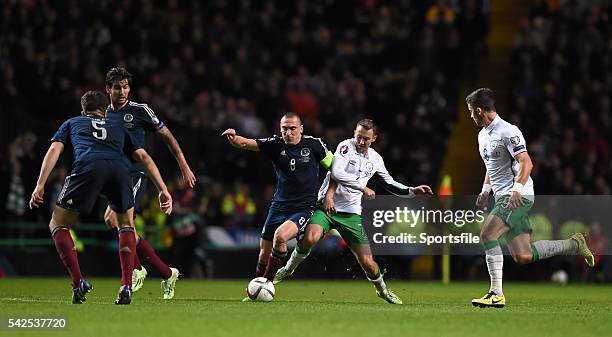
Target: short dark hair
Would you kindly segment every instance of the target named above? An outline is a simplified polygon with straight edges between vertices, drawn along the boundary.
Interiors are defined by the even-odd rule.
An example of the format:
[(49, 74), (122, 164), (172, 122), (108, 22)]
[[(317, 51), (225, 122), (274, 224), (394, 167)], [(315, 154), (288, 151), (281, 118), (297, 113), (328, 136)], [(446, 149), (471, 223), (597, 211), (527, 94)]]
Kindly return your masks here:
[(106, 95), (98, 91), (87, 91), (81, 98), (81, 107), (84, 112), (95, 112), (99, 111), (104, 112), (108, 105), (108, 101)]
[(297, 118), (299, 121), (301, 125), (302, 123), (302, 121), (299, 115), (293, 112), (286, 112), (281, 119), (284, 118), (286, 119), (291, 118)]
[(357, 123), (357, 127), (360, 126), (364, 128), (366, 130), (373, 130), (373, 134), (377, 134), (377, 126), (372, 119), (362, 119)]
[(106, 75), (105, 82), (106, 87), (110, 88), (111, 87), (112, 87), (115, 82), (121, 81), (125, 79), (127, 79), (129, 85), (131, 85), (132, 81), (132, 74), (128, 72), (125, 68), (121, 67), (114, 67), (109, 70)]
[(470, 105), (474, 108), (480, 108), (486, 111), (495, 111), (495, 102), (494, 95), (492, 90), (488, 88), (479, 88), (469, 94), (466, 98), (466, 103)]

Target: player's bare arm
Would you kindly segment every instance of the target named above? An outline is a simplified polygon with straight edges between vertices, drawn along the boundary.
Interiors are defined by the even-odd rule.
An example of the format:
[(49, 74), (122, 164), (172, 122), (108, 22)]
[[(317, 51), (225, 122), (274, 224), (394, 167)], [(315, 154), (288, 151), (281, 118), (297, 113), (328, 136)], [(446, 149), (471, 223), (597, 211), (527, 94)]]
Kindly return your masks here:
[(328, 215), (332, 215), (335, 211), (335, 206), (333, 198), (338, 186), (338, 183), (332, 179), (330, 179), (329, 182), (328, 188), (326, 192), (322, 207), (323, 207), (323, 211), (327, 213)]
[(139, 161), (143, 166), (147, 174), (151, 179), (155, 185), (159, 192), (158, 196), (160, 209), (166, 214), (170, 214), (172, 211), (172, 198), (162, 177), (156, 165), (153, 160), (144, 149), (137, 149), (132, 156), (135, 160)]
[(56, 164), (59, 157), (64, 149), (64, 144), (60, 142), (53, 142), (50, 146), (44, 158), (41, 168), (39, 176), (35, 189), (32, 194), (29, 204), (30, 209), (36, 208), (40, 206), (43, 202), (44, 190), (46, 182), (49, 176)]
[(252, 139), (247, 138), (237, 135), (235, 129), (230, 128), (224, 131), (221, 135), (226, 136), (231, 145), (236, 148), (246, 150), (258, 152), (259, 148), (256, 141)]
[(484, 178), (482, 190), (478, 196), (476, 201), (476, 205), (480, 207), (482, 207), (486, 206), (489, 200), (490, 193), (492, 189), (488, 172), (486, 172)]
[(514, 185), (512, 189), (512, 193), (509, 205), (510, 208), (515, 209), (523, 205), (521, 193), (524, 185), (528, 180), (530, 175), (533, 168), (533, 164), (527, 152), (521, 152), (515, 156), (515, 160), (519, 163), (517, 175)]
[(167, 127), (163, 127), (156, 132), (164, 141), (175, 158), (178, 164), (185, 182), (190, 188), (194, 188), (196, 182), (196, 178), (186, 161), (183, 151), (182, 151), (178, 142), (171, 132)]

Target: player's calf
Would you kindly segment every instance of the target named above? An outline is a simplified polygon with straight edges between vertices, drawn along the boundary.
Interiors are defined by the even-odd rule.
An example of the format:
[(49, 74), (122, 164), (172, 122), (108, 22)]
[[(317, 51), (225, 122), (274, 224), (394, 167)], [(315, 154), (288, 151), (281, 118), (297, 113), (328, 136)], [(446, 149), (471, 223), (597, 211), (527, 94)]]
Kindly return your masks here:
[(276, 230), (274, 234), (272, 251), (269, 258), (266, 271), (263, 277), (264, 277), (272, 281), (277, 272), (285, 263), (285, 259), (287, 255), (287, 242), (298, 235), (298, 227), (293, 221), (287, 220), (278, 228)]

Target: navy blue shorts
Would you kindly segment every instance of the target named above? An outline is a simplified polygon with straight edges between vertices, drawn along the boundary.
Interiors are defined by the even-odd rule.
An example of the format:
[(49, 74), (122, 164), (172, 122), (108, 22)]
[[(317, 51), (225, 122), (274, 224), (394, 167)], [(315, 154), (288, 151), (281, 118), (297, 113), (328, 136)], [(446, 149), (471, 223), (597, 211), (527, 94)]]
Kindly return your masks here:
[(132, 190), (134, 201), (134, 212), (139, 214), (142, 210), (142, 199), (145, 194), (148, 178), (145, 176), (134, 174), (131, 177), (131, 182)]
[(101, 194), (107, 197), (111, 209), (116, 212), (123, 213), (134, 206), (134, 200), (132, 189), (131, 178), (129, 172), (129, 168), (123, 160), (109, 160), (103, 159), (73, 167), (70, 175), (66, 177), (64, 185), (58, 197), (57, 205), (65, 209), (78, 212), (84, 214), (90, 213), (99, 195)]
[(261, 238), (265, 240), (272, 241), (275, 233), (276, 229), (282, 225), (285, 221), (290, 220), (294, 222), (299, 230), (308, 223), (313, 213), (313, 210), (285, 211), (281, 211), (270, 208), (261, 234)]

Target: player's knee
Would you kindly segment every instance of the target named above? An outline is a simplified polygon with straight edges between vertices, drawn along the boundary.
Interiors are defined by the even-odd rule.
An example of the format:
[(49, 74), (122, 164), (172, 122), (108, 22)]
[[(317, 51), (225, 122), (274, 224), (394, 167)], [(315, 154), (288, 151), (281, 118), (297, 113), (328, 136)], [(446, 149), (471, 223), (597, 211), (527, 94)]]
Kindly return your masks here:
[(292, 235), (291, 231), (284, 228), (278, 228), (275, 232), (273, 241), (278, 244), (284, 244), (288, 242), (292, 237)]
[(480, 235), (481, 242), (485, 242), (495, 240), (497, 240), (497, 238), (493, 237), (490, 233), (486, 232), (481, 232)]
[(516, 263), (521, 264), (521, 265), (528, 264), (532, 262), (533, 258), (531, 254), (514, 254), (513, 257)]
[(309, 233), (307, 232), (302, 240), (302, 243), (306, 246), (311, 247), (315, 245), (318, 241), (319, 240), (319, 236), (315, 235), (316, 234), (311, 232)]

